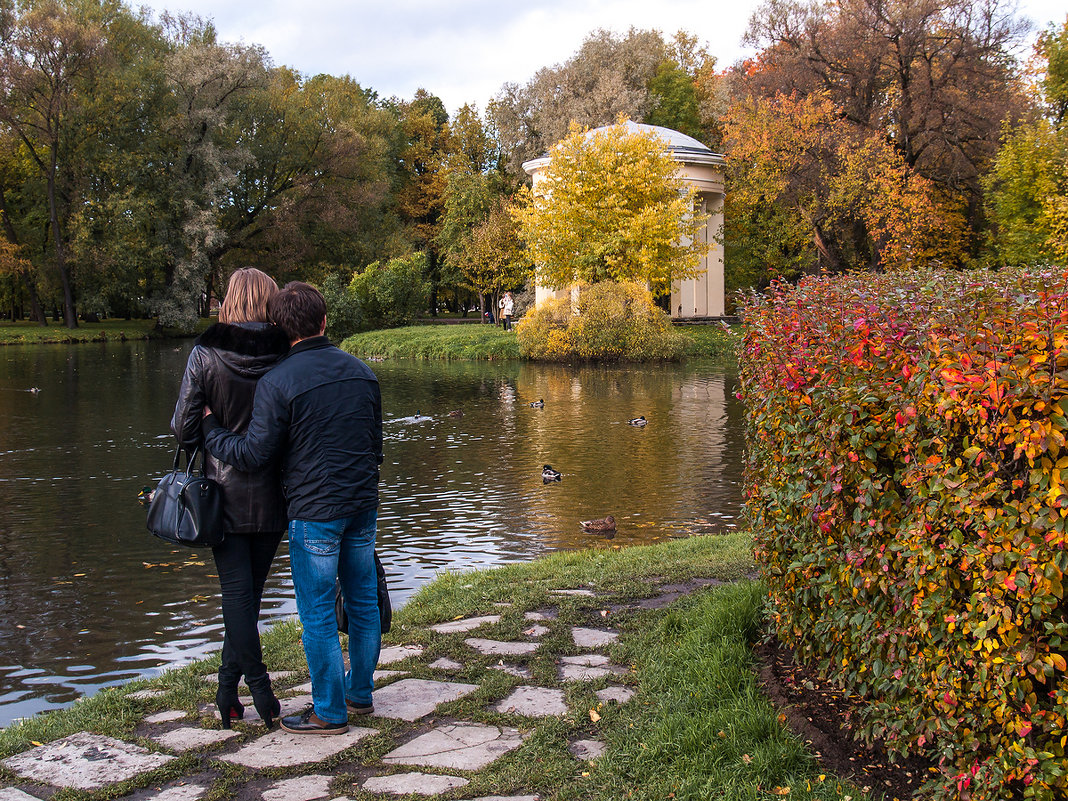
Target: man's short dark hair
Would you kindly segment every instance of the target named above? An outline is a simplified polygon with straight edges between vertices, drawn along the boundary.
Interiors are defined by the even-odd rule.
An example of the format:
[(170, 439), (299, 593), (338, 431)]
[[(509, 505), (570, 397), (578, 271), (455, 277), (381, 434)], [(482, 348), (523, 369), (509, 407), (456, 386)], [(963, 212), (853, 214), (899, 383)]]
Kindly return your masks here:
[(291, 341), (319, 336), (326, 313), (326, 303), (321, 293), (315, 287), (303, 282), (295, 281), (289, 283), (281, 290), (270, 298), (267, 305), (268, 318), (283, 330)]

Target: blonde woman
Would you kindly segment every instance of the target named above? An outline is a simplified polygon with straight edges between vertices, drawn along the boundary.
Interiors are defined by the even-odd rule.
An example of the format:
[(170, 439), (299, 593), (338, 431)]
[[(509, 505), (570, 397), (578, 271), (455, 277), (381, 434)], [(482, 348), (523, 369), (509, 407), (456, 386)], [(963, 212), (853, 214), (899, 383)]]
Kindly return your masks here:
[[(207, 455), (207, 475), (222, 484), (226, 530), (223, 543), (212, 549), (220, 583), (225, 631), (216, 700), (224, 728), (230, 728), (232, 719), (242, 719), (244, 710), (238, 696), (238, 685), (242, 675), (251, 692), (256, 709), (269, 729), (280, 710), (263, 660), (257, 624), (264, 584), (287, 523), (280, 477), (276, 467), (254, 472), (242, 472)], [(208, 328), (198, 339), (190, 354), (170, 427), (189, 455), (202, 446), (201, 419), (206, 405), (226, 427), (243, 433), (250, 421), (257, 382), (288, 351), (288, 339), (281, 330), (267, 322), (267, 300), (279, 291), (275, 281), (256, 268), (240, 268), (232, 274), (219, 313), (219, 322)]]

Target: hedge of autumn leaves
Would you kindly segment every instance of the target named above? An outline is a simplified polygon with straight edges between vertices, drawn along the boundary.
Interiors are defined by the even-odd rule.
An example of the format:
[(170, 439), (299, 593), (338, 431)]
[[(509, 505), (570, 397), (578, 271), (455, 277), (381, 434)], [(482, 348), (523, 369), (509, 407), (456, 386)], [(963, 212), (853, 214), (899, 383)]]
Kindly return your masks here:
[(927, 752), (942, 765), (933, 788), (942, 799), (1068, 798), (1066, 750), (1068, 623), (1065, 595), (1068, 458), (1068, 273), (926, 273), (805, 279), (798, 287), (778, 286), (746, 303), (742, 382), (748, 430), (747, 502), (779, 639), (865, 702), (853, 724), (865, 739), (880, 738), (895, 752)]

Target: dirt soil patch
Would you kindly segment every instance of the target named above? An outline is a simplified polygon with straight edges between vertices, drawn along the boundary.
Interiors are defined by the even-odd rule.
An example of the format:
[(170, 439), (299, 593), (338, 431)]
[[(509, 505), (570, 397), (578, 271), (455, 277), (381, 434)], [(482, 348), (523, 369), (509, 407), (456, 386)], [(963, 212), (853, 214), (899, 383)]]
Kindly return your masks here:
[(877, 744), (872, 749), (854, 740), (847, 724), (847, 712), (855, 705), (836, 688), (820, 680), (814, 672), (795, 664), (792, 651), (777, 642), (759, 644), (755, 650), (761, 683), (766, 694), (787, 718), (788, 725), (795, 734), (810, 742), (817, 757), (827, 771), (852, 781), (877, 797), (881, 796), (888, 801), (923, 797), (915, 793), (937, 767), (933, 762), (917, 755), (891, 764), (885, 750)]

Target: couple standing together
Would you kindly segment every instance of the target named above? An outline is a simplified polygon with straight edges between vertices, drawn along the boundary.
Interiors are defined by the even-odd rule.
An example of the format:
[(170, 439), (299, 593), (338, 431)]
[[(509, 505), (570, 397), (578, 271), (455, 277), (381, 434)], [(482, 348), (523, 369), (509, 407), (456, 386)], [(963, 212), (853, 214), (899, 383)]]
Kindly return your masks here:
[[(208, 451), (207, 474), (223, 486), (226, 536), (213, 552), (221, 587), (225, 632), (216, 700), (224, 728), (244, 715), (236, 687), (243, 675), (262, 719), (269, 728), (281, 711), (263, 660), (257, 624), (264, 583), (287, 524), (291, 567), (304, 648), (311, 676), (313, 704), (300, 714), (281, 718), (282, 729), (299, 734), (341, 734), (348, 730), (348, 711), (359, 715), (372, 713), (372, 675), (378, 660), (381, 635), (374, 556), (382, 443), (381, 395), (375, 374), (359, 360), (331, 345), (325, 335), (326, 304), (320, 292), (308, 284), (293, 281), (280, 291), (271, 277), (253, 268), (243, 268), (231, 276), (217, 323), (205, 331), (190, 354), (171, 426), (186, 451), (202, 447)], [(348, 621), (349, 672), (344, 669), (335, 616), (335, 579), (341, 580)]]

